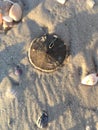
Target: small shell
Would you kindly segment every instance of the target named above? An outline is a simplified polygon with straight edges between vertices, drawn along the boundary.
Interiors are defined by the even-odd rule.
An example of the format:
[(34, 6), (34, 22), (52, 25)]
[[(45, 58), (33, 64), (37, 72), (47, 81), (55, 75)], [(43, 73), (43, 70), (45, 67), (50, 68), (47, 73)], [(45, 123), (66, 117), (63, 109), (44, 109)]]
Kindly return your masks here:
[(10, 22), (3, 21), (3, 28), (4, 30), (9, 29), (13, 26), (13, 23), (8, 23)]
[(58, 2), (62, 4), (63, 4), (67, 1), (65, 0), (57, 0), (57, 2)]
[(97, 83), (98, 79), (97, 75), (95, 74), (97, 73), (93, 73), (88, 75), (81, 81), (82, 84), (87, 85), (95, 85)]
[(21, 20), (22, 16), (22, 11), (21, 7), (18, 3), (14, 3), (11, 7), (9, 11), (9, 15), (13, 20), (17, 22)]
[(11, 22), (9, 23), (13, 22), (13, 19), (11, 17), (7, 16), (3, 16), (3, 20), (7, 22)]
[(95, 3), (95, 1), (93, 0), (87, 0), (86, 2), (89, 7), (92, 8), (94, 7)]
[(39, 128), (43, 128), (47, 126), (48, 124), (48, 115), (46, 111), (43, 111), (41, 115), (41, 117), (40, 115), (36, 123)]
[(6, 97), (12, 99), (17, 97), (17, 93), (14, 89), (10, 88), (9, 90), (8, 88), (5, 94)]
[(91, 130), (90, 126), (87, 125), (85, 130)]

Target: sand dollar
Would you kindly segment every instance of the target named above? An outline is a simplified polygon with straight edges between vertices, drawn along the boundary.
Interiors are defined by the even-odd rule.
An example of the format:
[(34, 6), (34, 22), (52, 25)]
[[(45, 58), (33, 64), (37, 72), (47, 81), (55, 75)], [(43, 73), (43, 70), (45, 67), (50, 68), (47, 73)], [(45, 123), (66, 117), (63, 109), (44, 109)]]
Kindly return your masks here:
[(18, 3), (14, 3), (11, 7), (9, 11), (9, 15), (13, 20), (17, 22), (21, 20), (22, 15), (22, 11), (21, 7)]
[(28, 57), (30, 62), (35, 68), (44, 72), (52, 72), (61, 66), (62, 63), (63, 65), (63, 61), (64, 61), (66, 57), (67, 59), (68, 53), (67, 46), (65, 44), (63, 40), (56, 35), (52, 34), (46, 34), (42, 36), (34, 39), (31, 43), (28, 53)]

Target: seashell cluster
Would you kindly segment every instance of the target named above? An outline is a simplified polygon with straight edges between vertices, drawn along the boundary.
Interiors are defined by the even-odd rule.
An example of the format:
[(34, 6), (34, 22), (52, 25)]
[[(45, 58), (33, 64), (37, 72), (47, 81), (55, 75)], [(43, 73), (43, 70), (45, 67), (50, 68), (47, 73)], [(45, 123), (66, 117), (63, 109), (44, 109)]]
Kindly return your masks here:
[(3, 3), (0, 5), (0, 28), (2, 25), (2, 29), (7, 30), (5, 29), (9, 29), (13, 26), (14, 22), (19, 22), (21, 20), (22, 16), (22, 10), (21, 6), (17, 3), (15, 3), (10, 0), (6, 0), (1, 2)]
[(85, 85), (90, 85), (91, 86), (96, 85), (96, 84), (98, 81), (98, 75), (95, 73), (93, 73), (86, 76), (86, 77), (82, 79), (81, 83)]

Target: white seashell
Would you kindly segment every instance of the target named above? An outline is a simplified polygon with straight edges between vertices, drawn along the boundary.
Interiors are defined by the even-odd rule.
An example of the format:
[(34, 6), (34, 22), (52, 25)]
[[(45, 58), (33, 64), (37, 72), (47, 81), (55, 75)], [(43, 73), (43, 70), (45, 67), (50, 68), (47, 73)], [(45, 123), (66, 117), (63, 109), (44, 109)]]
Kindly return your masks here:
[(18, 3), (14, 3), (11, 7), (9, 11), (9, 15), (13, 20), (17, 22), (21, 20), (22, 16), (22, 11), (21, 7)]
[(98, 77), (96, 73), (94, 73), (87, 75), (81, 82), (82, 84), (87, 85), (95, 85), (97, 83), (98, 79)]
[(14, 21), (13, 20), (10, 16), (3, 16), (3, 20), (10, 23)]
[(92, 8), (94, 7), (95, 3), (95, 1), (93, 0), (87, 0), (86, 2), (89, 7)]
[(58, 2), (62, 4), (63, 4), (67, 1), (65, 0), (57, 0), (57, 2)]

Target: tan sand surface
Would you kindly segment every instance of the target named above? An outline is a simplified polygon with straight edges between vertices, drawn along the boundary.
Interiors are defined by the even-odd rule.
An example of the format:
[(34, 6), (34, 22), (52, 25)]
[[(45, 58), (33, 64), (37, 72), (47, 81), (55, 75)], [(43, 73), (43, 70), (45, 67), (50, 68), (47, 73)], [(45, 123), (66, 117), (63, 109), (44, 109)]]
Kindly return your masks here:
[[(39, 114), (43, 110), (47, 110), (49, 115), (49, 122), (48, 127), (44, 128), (47, 130), (98, 130), (98, 84), (92, 87), (81, 85), (81, 79), (85, 77), (88, 74), (94, 72), (98, 72), (98, 8), (98, 0), (95, 0), (95, 5), (92, 9), (87, 5), (86, 0), (67, 0), (66, 4), (62, 5), (55, 0), (21, 0), (23, 4), (24, 9), (22, 22), (19, 23), (12, 28), (6, 35), (0, 33), (0, 130), (38, 130), (35, 124)], [(52, 73), (44, 73), (39, 71), (32, 67), (28, 60), (28, 51), (31, 41), (35, 38), (42, 35), (47, 32), (54, 33), (61, 37), (65, 41), (66, 45), (70, 47), (70, 55), (61, 68), (56, 71)], [(17, 78), (13, 73), (13, 67), (18, 64), (19, 64), (23, 70), (22, 76)]]

